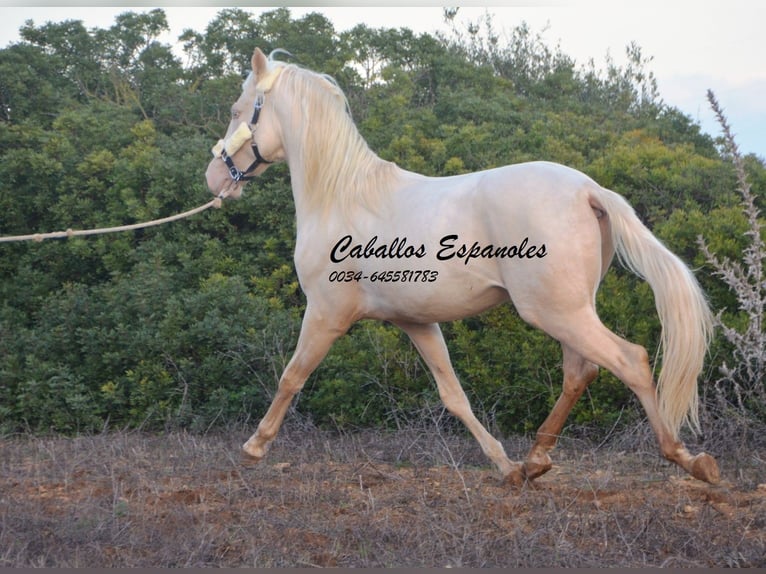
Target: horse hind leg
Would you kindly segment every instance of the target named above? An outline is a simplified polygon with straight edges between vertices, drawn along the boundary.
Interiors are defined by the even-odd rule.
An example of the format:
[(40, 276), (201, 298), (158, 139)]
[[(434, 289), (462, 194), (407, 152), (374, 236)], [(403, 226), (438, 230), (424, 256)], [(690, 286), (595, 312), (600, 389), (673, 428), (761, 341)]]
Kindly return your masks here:
[(593, 311), (586, 314), (569, 318), (568, 326), (558, 330), (555, 328), (546, 330), (563, 343), (571, 347), (584, 358), (609, 370), (613, 373), (634, 392), (642, 405), (657, 439), (661, 453), (665, 458), (679, 465), (695, 478), (711, 483), (719, 482), (719, 470), (714, 458), (704, 453), (695, 456), (691, 455), (660, 415), (656, 390), (654, 383), (646, 349), (620, 338), (605, 327)]
[(588, 361), (566, 344), (562, 344), (563, 358), (563, 385), (562, 392), (550, 413), (536, 433), (536, 439), (523, 465), (523, 479), (530, 480), (539, 477), (553, 467), (549, 453), (555, 446), (564, 424), (574, 405), (584, 392), (588, 386), (598, 375), (598, 366)]

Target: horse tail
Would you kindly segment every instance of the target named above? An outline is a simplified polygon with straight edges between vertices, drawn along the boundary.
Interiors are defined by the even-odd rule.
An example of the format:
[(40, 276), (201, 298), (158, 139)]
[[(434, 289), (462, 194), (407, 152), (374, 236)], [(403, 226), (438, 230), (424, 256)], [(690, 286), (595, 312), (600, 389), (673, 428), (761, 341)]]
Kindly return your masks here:
[(591, 197), (607, 215), (613, 244), (621, 262), (634, 273), (648, 282), (654, 293), (655, 302), (662, 328), (661, 338), (662, 366), (657, 383), (657, 394), (660, 415), (677, 440), (681, 425), (685, 423), (699, 433), (697, 378), (701, 372), (713, 329), (713, 318), (704, 294), (695, 277), (688, 267), (645, 227), (626, 200), (614, 192), (598, 187)]

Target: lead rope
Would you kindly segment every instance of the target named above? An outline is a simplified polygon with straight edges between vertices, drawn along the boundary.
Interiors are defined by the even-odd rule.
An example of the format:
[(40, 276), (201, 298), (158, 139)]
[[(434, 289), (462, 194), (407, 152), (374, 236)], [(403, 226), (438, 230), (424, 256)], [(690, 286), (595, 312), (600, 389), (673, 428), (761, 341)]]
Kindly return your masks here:
[(141, 229), (160, 225), (192, 216), (213, 207), (220, 208), (223, 200), (227, 195), (223, 191), (219, 196), (207, 203), (196, 208), (171, 216), (146, 222), (113, 227), (84, 230), (75, 230), (69, 229), (62, 231), (24, 235), (0, 237), (0, 243), (11, 242), (31, 241), (40, 242), (46, 239), (76, 237), (111, 233)]

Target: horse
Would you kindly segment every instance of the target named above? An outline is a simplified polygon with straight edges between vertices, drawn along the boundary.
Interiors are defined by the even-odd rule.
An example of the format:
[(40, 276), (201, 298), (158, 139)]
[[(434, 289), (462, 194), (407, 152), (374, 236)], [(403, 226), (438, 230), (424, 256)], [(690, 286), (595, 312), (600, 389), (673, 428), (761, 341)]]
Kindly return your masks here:
[[(266, 55), (256, 47), (240, 96), (233, 105), (227, 133), (216, 145), (205, 175), (210, 192), (221, 197), (239, 198), (245, 185), (278, 161), (288, 164), (297, 224), (294, 265), (307, 304), (296, 347), (280, 378), (272, 403), (243, 448), (246, 457), (261, 461), (277, 434), (290, 403), (333, 344), (358, 319), (378, 319), (397, 326), (407, 334), (429, 368), (446, 409), (464, 423), (509, 486), (528, 484), (552, 468), (550, 453), (575, 402), (604, 367), (635, 393), (655, 434), (661, 455), (698, 479), (714, 484), (721, 480), (716, 459), (703, 452), (692, 456), (678, 436), (683, 424), (699, 430), (697, 382), (712, 334), (712, 317), (704, 294), (690, 269), (646, 228), (623, 197), (602, 187), (582, 172), (556, 163), (539, 161), (520, 163), (457, 176), (429, 177), (403, 169), (373, 153), (355, 125), (344, 93), (332, 77)], [(523, 462), (510, 461), (501, 443), (477, 419), (453, 368), (439, 323), (472, 316), (510, 300), (523, 320), (559, 341), (563, 355), (563, 388)], [(594, 296), (616, 253), (625, 266), (651, 285), (662, 326), (661, 345), (663, 364), (655, 386), (647, 350), (620, 337), (603, 325), (596, 312)]]

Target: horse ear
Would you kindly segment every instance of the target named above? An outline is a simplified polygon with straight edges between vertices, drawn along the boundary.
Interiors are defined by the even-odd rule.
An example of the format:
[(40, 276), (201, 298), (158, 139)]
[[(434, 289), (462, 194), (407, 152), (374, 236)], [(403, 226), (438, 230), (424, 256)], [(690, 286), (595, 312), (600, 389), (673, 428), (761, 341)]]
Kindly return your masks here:
[(266, 57), (260, 49), (261, 48), (256, 47), (251, 60), (251, 64), (253, 73), (256, 78), (260, 78), (267, 74), (268, 68), (268, 62)]

